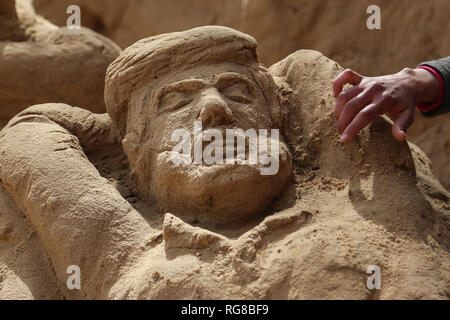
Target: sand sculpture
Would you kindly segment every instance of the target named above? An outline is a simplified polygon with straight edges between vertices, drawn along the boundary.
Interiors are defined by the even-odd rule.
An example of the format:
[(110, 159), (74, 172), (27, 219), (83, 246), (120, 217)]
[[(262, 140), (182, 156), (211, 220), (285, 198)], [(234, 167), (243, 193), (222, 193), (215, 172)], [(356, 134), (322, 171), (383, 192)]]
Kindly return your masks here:
[(30, 0), (2, 0), (0, 6), (0, 85), (2, 92), (0, 99), (0, 121), (8, 120), (28, 106), (39, 103), (54, 102), (69, 103), (96, 112), (104, 112), (105, 108), (103, 100), (104, 79), (107, 66), (120, 54), (120, 49), (110, 40), (88, 29), (72, 30), (55, 26), (35, 13)]
[[(15, 203), (27, 218), (28, 228), (34, 230), (43, 249), (38, 259), (42, 265), (51, 264), (41, 273), (41, 280), (56, 297), (72, 298), (221, 299), (226, 298), (283, 299), (319, 298), (405, 298), (448, 298), (450, 274), (449, 244), (450, 220), (449, 194), (432, 175), (427, 157), (413, 144), (395, 142), (391, 135), (389, 121), (380, 118), (362, 132), (356, 141), (345, 146), (339, 143), (334, 121), (331, 82), (342, 68), (316, 51), (300, 50), (266, 70), (258, 61), (255, 40), (250, 36), (225, 27), (203, 27), (181, 32), (161, 35), (142, 40), (125, 50), (108, 68), (105, 91), (107, 114), (99, 114), (62, 104), (34, 105), (13, 118), (0, 134), (0, 177), (5, 190), (2, 202)], [(174, 144), (168, 139), (174, 130), (181, 127), (192, 132), (195, 118), (207, 129), (256, 128), (281, 130), (278, 174), (264, 177), (251, 165), (172, 165), (166, 156)], [(0, 282), (0, 297), (20, 295), (12, 287), (26, 288), (31, 296), (42, 296), (36, 284), (11, 274), (26, 274), (30, 264), (20, 265), (17, 251), (30, 252), (29, 243), (17, 231), (25, 222), (12, 217), (21, 213), (15, 209), (9, 215), (14, 222), (0, 234), (4, 240), (0, 261), (17, 261), (1, 266), (4, 275)], [(371, 265), (380, 266), (382, 273), (382, 290), (370, 291), (366, 286), (366, 268)], [(82, 274), (81, 290), (68, 290), (66, 269), (72, 265), (79, 266)]]

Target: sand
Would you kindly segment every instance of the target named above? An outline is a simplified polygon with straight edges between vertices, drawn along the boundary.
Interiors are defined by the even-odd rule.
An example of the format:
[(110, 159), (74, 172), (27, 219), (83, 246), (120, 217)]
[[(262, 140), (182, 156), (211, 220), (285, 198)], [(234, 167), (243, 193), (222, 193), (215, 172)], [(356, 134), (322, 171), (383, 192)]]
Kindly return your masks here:
[[(110, 40), (86, 28), (78, 30), (70, 30), (55, 26), (35, 13), (30, 0), (19, 0), (17, 4), (17, 9), (3, 15), (0, 21), (0, 86), (2, 90), (0, 97), (0, 120), (4, 122), (31, 105), (40, 103), (53, 102), (69, 103), (96, 112), (105, 112), (105, 107), (102, 93), (104, 89), (104, 79), (107, 66), (120, 54), (120, 48)], [(10, 0), (4, 2), (15, 2)]]
[[(45, 249), (40, 254), (25, 241), (12, 242), (14, 234), (22, 234), (23, 222), (3, 230), (2, 288), (0, 292), (3, 297), (41, 298), (43, 286), (47, 294), (54, 292), (53, 297), (103, 299), (328, 299), (449, 299), (449, 194), (432, 176), (427, 157), (412, 143), (397, 143), (391, 136), (389, 122), (378, 119), (351, 144), (340, 145), (334, 124), (330, 82), (342, 69), (333, 61), (314, 51), (300, 51), (269, 68), (283, 95), (285, 137), (293, 158), (294, 178), (292, 185), (272, 206), (270, 212), (246, 223), (231, 224), (215, 228), (187, 222), (172, 214), (159, 211), (134, 189), (125, 155), (119, 146), (107, 115), (92, 115), (89, 111), (55, 104), (33, 106), (17, 117), (1, 132), (0, 145), (2, 151), (0, 176), (7, 191), (25, 214)], [(52, 267), (39, 272), (39, 290), (28, 284), (25, 275), (14, 279), (15, 268), (35, 279), (28, 263), (16, 264), (12, 267), (6, 263), (29, 255), (18, 253), (19, 246), (36, 256), (30, 259)], [(66, 268), (70, 264), (79, 265), (83, 271), (82, 289), (73, 291), (65, 288)], [(382, 270), (382, 290), (370, 292), (366, 286), (366, 267), (377, 264)], [(20, 211), (13, 209), (9, 220), (20, 221)], [(3, 199), (6, 203), (12, 199), (4, 195)], [(37, 135), (41, 137), (39, 145), (35, 141)]]
[[(35, 105), (13, 118), (0, 134), (0, 299), (371, 299), (450, 299), (450, 195), (431, 172), (435, 167), (425, 153), (412, 142), (398, 143), (392, 138), (389, 121), (381, 117), (366, 128), (354, 142), (344, 145), (340, 143), (333, 116), (334, 100), (331, 93), (331, 81), (343, 70), (341, 61), (335, 61), (317, 51), (301, 50), (286, 57), (278, 57), (268, 71), (279, 95), (282, 134), (292, 160), (292, 179), (287, 187), (263, 213), (243, 217), (244, 221), (224, 223), (215, 226), (182, 214), (165, 211), (134, 180), (147, 172), (131, 161), (140, 154), (120, 143), (125, 131), (121, 131), (117, 119), (125, 118), (124, 113), (92, 113), (90, 109), (58, 103)], [(446, 117), (438, 126), (424, 124), (418, 139), (440, 168), (447, 168), (443, 175), (445, 181), (448, 165), (448, 140), (435, 141), (436, 135), (446, 136)], [(135, 105), (126, 117), (139, 134), (150, 132), (138, 108), (146, 98), (144, 94), (131, 100)], [(82, 273), (82, 290), (69, 290), (66, 285), (68, 265), (80, 265)], [(381, 267), (382, 289), (373, 291), (368, 290), (366, 269), (370, 264)], [(132, 49), (135, 63), (146, 56), (143, 42)], [(126, 96), (127, 89), (113, 82), (112, 72), (105, 82)], [(257, 4), (246, 1), (245, 17), (249, 16)], [(204, 70), (219, 71), (211, 62), (205, 62)], [(108, 98), (113, 95), (107, 90), (107, 105), (117, 100)], [(269, 85), (262, 90), (267, 95), (272, 89)], [(175, 78), (183, 73), (174, 70), (171, 74)], [(145, 74), (136, 83), (146, 83)], [(435, 143), (447, 153), (438, 152)], [(255, 119), (266, 120), (259, 113)]]

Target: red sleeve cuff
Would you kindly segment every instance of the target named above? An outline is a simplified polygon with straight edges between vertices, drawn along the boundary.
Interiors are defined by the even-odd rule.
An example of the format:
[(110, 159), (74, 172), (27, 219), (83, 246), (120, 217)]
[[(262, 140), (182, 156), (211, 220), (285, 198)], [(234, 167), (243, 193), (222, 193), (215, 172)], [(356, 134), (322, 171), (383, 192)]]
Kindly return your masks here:
[(419, 102), (417, 106), (418, 110), (422, 112), (428, 112), (433, 110), (437, 108), (441, 105), (443, 99), (445, 87), (444, 85), (444, 81), (440, 73), (433, 68), (428, 66), (420, 66), (416, 68), (419, 68), (424, 69), (430, 72), (438, 78), (440, 85), (440, 93), (437, 102), (433, 103), (429, 103)]

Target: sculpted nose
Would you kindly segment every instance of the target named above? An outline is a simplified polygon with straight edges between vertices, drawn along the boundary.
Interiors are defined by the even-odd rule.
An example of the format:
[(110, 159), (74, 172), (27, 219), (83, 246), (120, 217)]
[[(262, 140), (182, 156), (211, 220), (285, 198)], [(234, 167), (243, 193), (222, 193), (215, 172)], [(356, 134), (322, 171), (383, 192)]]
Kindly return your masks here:
[(214, 127), (231, 123), (233, 119), (232, 112), (225, 101), (217, 90), (212, 88), (202, 93), (201, 103), (201, 107), (199, 117), (204, 127)]

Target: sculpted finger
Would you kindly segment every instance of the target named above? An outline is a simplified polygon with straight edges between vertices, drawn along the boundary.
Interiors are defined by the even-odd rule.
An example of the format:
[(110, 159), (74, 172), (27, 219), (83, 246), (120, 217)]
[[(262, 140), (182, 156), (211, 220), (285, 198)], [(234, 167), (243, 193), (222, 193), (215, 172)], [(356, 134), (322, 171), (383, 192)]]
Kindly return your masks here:
[(364, 77), (350, 69), (347, 69), (344, 71), (334, 80), (333, 85), (333, 93), (335, 98), (339, 95), (342, 90), (344, 85), (349, 83), (350, 84), (356, 85), (360, 83), (363, 78)]
[(372, 103), (363, 109), (358, 113), (347, 127), (340, 138), (344, 142), (348, 142), (352, 140), (359, 132), (369, 124), (378, 116), (382, 113), (379, 105)]

